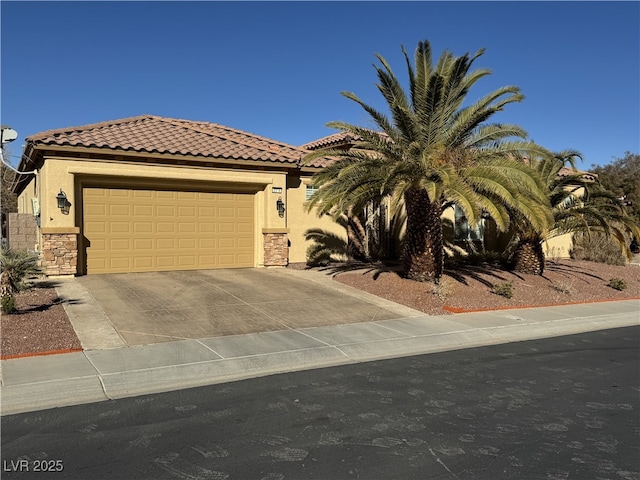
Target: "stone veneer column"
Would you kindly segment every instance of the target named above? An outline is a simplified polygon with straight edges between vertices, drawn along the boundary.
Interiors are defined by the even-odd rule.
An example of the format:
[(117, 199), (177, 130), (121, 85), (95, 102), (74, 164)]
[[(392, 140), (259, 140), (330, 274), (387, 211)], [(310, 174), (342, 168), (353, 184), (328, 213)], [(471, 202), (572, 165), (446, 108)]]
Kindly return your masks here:
[(42, 266), (45, 274), (50, 276), (61, 275), (73, 275), (77, 274), (78, 253), (78, 240), (79, 230), (76, 226), (69, 228), (42, 228)]
[(263, 232), (264, 258), (264, 266), (288, 266), (288, 254), (289, 250), (288, 245), (288, 237), (289, 229), (265, 228)]

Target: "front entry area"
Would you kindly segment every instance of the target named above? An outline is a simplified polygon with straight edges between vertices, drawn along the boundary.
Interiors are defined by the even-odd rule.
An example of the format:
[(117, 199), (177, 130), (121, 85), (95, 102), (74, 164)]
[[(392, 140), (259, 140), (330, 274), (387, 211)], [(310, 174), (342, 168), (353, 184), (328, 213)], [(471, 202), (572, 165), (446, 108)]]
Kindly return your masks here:
[(250, 193), (224, 193), (139, 189), (86, 187), (82, 189), (83, 199), (83, 232), (86, 251), (86, 273), (89, 274), (254, 267), (254, 195)]

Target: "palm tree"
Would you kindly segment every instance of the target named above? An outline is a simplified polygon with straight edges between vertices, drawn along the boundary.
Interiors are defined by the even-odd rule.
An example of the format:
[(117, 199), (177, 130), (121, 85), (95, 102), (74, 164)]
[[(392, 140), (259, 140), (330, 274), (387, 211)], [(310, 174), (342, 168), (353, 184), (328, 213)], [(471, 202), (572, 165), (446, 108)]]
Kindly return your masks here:
[(611, 192), (604, 189), (594, 177), (578, 171), (576, 167), (576, 160), (581, 158), (580, 152), (568, 150), (537, 159), (532, 164), (547, 187), (549, 202), (552, 208), (553, 220), (552, 228), (547, 231), (535, 227), (516, 212), (512, 213), (516, 245), (511, 260), (512, 268), (518, 272), (542, 275), (545, 267), (544, 241), (563, 234), (581, 232), (588, 234), (592, 232), (600, 232), (612, 237), (619, 243), (627, 257), (631, 256), (625, 233), (630, 232), (637, 235), (639, 230), (625, 210), (623, 203)]
[(540, 155), (547, 150), (526, 140), (526, 131), (515, 125), (484, 122), (511, 103), (519, 102), (524, 98), (517, 87), (508, 86), (497, 89), (469, 106), (462, 107), (470, 88), (479, 80), (490, 73), (487, 69), (471, 70), (472, 64), (484, 51), (457, 57), (445, 50), (434, 66), (429, 42), (423, 40), (416, 48), (413, 65), (403, 46), (409, 79), (409, 95), (405, 92), (385, 59), (376, 54), (381, 66), (375, 66), (379, 83), (377, 87), (383, 96), (390, 113), (390, 117), (364, 103), (354, 93), (342, 92), (343, 96), (359, 104), (369, 115), (377, 127), (373, 130), (343, 122), (332, 122), (326, 125), (352, 134), (356, 141), (350, 150), (322, 149), (307, 155), (305, 161), (327, 156), (335, 158), (334, 162), (314, 176), (314, 182), (319, 188), (310, 199), (308, 209), (318, 208), (321, 213), (338, 216), (350, 209), (357, 211), (369, 202), (390, 196), (393, 213), (403, 205), (407, 218), (405, 240), (402, 256), (406, 277), (420, 281), (438, 281), (443, 272), (444, 253), (441, 215), (443, 206), (454, 202), (461, 207), (470, 223), (474, 224), (481, 211), (492, 217), (501, 231), (509, 226), (509, 210), (516, 211), (538, 228), (544, 230), (550, 220), (547, 201), (542, 184), (531, 168), (522, 161), (526, 155)]

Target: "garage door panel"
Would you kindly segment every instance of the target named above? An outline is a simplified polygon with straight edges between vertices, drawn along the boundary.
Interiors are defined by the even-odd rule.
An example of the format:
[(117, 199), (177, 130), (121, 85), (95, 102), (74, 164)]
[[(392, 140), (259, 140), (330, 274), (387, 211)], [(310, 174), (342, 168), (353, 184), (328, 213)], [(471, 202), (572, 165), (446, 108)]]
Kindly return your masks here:
[(85, 221), (84, 230), (86, 234), (91, 234), (95, 233), (98, 234), (102, 234), (106, 233), (107, 229), (106, 222), (104, 221)]
[(193, 203), (197, 200), (199, 196), (199, 192), (177, 192), (176, 198), (179, 200), (186, 200), (191, 203)]
[(87, 248), (87, 273), (95, 273), (210, 268), (252, 267), (254, 263), (253, 255), (254, 245), (254, 196), (249, 194), (194, 192), (85, 188), (83, 192), (84, 228), (83, 234), (89, 241)]
[(153, 214), (153, 207), (154, 206), (150, 205), (135, 204), (134, 206), (133, 204), (133, 212), (134, 216), (139, 217), (137, 216), (145, 217), (143, 216), (151, 217)]
[(214, 249), (218, 246), (217, 245), (216, 239), (212, 238), (198, 238), (198, 248), (201, 250)]
[(190, 234), (195, 233), (196, 227), (195, 223), (193, 222), (179, 222), (178, 225), (178, 232), (181, 234)]
[(93, 248), (97, 250), (106, 250), (107, 248), (107, 238), (95, 238), (91, 240), (90, 239), (90, 244), (91, 248)]
[(159, 222), (157, 223), (156, 224), (156, 229), (158, 233), (175, 233), (176, 229), (175, 223)]
[(153, 224), (154, 226), (153, 222), (146, 222), (134, 221), (133, 224), (133, 229), (134, 233), (141, 234), (146, 234), (153, 233), (154, 231)]
[(177, 213), (175, 207), (173, 206), (159, 205), (161, 206), (157, 206), (156, 212), (156, 216), (161, 217), (168, 217), (173, 218), (177, 217)]
[(114, 190), (109, 190), (106, 196), (110, 196), (112, 198), (131, 198), (133, 192), (130, 190), (123, 190), (118, 189)]
[(180, 238), (182, 239), (178, 239), (178, 248), (182, 250), (187, 249), (195, 249), (196, 247), (196, 239), (194, 238)]
[(218, 217), (223, 218), (231, 218), (229, 219), (235, 218), (235, 211), (233, 207), (229, 206), (230, 207), (220, 207), (218, 210)]
[(111, 238), (109, 241), (109, 246), (110, 250), (115, 251), (119, 250), (126, 252), (132, 250), (132, 242), (127, 238)]
[(150, 199), (154, 197), (154, 191), (148, 190), (132, 190), (132, 197), (138, 199)]
[(158, 256), (156, 257), (157, 267), (160, 269), (175, 269), (176, 265), (176, 260), (174, 256)]
[(132, 269), (131, 260), (129, 257), (111, 257), (108, 263), (111, 270), (116, 271), (128, 271)]
[(205, 207), (199, 206), (198, 209), (197, 213), (199, 217), (203, 218), (204, 217), (208, 217), (213, 218), (215, 215), (215, 208), (213, 207)]
[(236, 257), (236, 262), (240, 264), (245, 264), (253, 261), (253, 255), (247, 254), (237, 254)]
[[(88, 205), (85, 209), (85, 215), (97, 215), (104, 216), (106, 213), (106, 206), (103, 204), (93, 203)], [(100, 199), (103, 197), (97, 197)]]
[(158, 249), (171, 249), (173, 250), (177, 248), (176, 241), (178, 240), (174, 238), (158, 238), (156, 241), (156, 245)]
[(134, 238), (133, 243), (133, 247), (134, 249), (139, 251), (148, 250), (153, 250), (154, 248), (154, 239), (150, 238)]
[(238, 238), (237, 243), (237, 247), (240, 249), (244, 250), (250, 248), (252, 248), (253, 244), (253, 242), (252, 238)]
[(179, 206), (178, 209), (178, 214), (181, 218), (188, 217), (194, 217), (196, 214), (196, 207), (194, 206)]
[(107, 225), (107, 229), (109, 233), (114, 234), (130, 233), (132, 231), (132, 227), (128, 221), (109, 221)]
[(228, 254), (226, 255), (222, 254), (220, 255), (219, 256), (219, 263), (221, 267), (226, 268), (231, 268), (236, 262), (236, 257), (232, 254)]
[(109, 211), (109, 215), (112, 216), (130, 216), (131, 212), (130, 211), (130, 205), (126, 204), (123, 204), (119, 205), (110, 205)]
[(134, 268), (137, 269), (153, 269), (154, 264), (153, 257), (149, 256), (138, 256), (133, 259), (134, 261)]

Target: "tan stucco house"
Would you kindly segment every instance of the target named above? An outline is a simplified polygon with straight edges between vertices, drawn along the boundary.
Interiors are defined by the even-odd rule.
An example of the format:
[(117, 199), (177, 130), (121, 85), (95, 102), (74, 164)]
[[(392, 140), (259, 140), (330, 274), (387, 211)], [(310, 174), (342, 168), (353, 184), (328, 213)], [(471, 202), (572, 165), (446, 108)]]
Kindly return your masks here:
[(320, 228), (344, 236), (343, 230), (329, 219), (306, 212), (305, 202), (311, 191), (308, 187), (312, 174), (326, 164), (326, 159), (305, 167), (301, 161), (308, 150), (216, 124), (143, 115), (136, 117), (47, 131), (27, 138), (19, 171), (35, 173), (23, 177), (14, 190), (18, 195), (18, 213), (33, 215), (37, 225), (36, 243), (32, 249), (41, 252), (44, 271), (50, 275), (65, 275), (245, 267), (278, 266), (305, 261), (308, 244), (303, 233), (310, 228)]
[[(306, 210), (305, 203), (312, 193), (311, 176), (330, 162), (326, 157), (306, 166), (302, 160), (310, 151), (327, 147), (350, 149), (356, 139), (347, 133), (337, 133), (297, 147), (217, 124), (144, 115), (123, 119), (47, 131), (28, 137), (19, 170), (34, 173), (22, 176), (14, 191), (18, 194), (18, 218), (13, 219), (15, 236), (27, 240), (20, 247), (39, 252), (47, 275), (71, 275), (221, 268), (284, 266), (307, 261), (308, 242), (304, 233), (314, 228), (346, 240), (346, 230), (331, 219)], [(486, 250), (500, 251), (507, 247), (511, 234), (498, 232), (490, 219), (472, 227), (455, 207), (442, 212), (449, 252), (468, 250), (471, 245)], [(394, 220), (385, 201), (365, 212), (367, 242), (380, 243)], [(545, 242), (546, 254), (551, 257), (568, 257), (572, 242), (572, 235), (563, 235)]]

